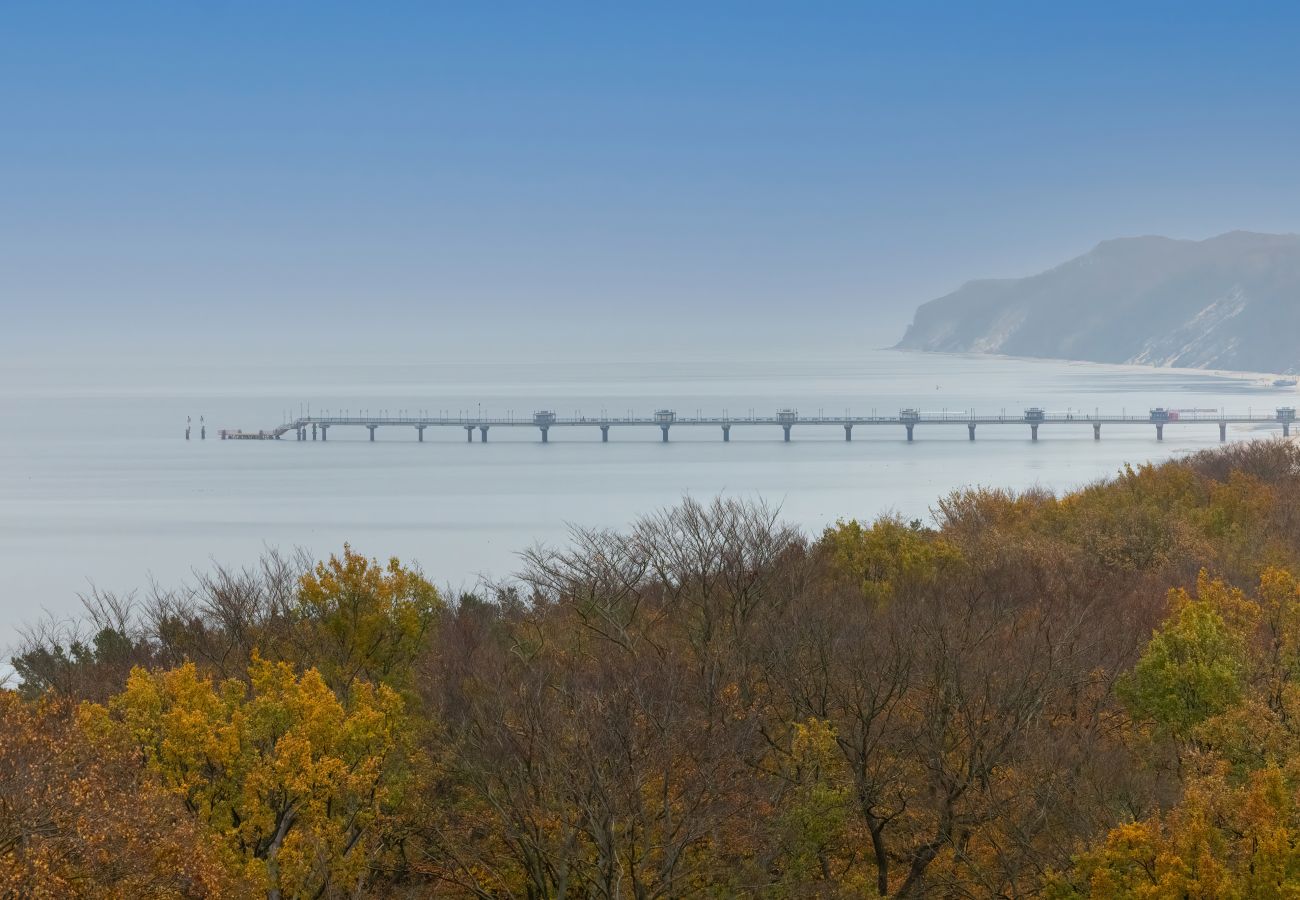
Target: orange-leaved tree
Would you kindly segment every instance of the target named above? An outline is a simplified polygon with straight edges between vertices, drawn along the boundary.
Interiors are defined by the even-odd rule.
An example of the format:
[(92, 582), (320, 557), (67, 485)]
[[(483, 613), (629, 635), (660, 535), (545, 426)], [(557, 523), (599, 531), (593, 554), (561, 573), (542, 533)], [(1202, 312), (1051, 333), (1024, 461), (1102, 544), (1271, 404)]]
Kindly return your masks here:
[(182, 804), (143, 772), (136, 757), (111, 742), (97, 740), (83, 725), (72, 702), (49, 697), (30, 703), (8, 690), (0, 692), (0, 897), (49, 898), (143, 896), (165, 898), (245, 897), (249, 886), (231, 873), (222, 847), (193, 820)]

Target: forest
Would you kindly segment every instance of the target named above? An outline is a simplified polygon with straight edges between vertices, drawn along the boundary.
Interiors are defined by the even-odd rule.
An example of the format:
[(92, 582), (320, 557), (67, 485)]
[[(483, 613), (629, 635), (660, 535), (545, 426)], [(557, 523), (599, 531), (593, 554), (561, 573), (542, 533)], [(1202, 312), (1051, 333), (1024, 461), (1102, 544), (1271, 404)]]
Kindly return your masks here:
[(574, 530), (566, 545), (523, 552), (518, 577), (455, 594), (415, 567), (345, 547), (321, 562), (288, 552), (128, 596), (92, 593), (78, 622), (31, 622), (11, 661), (17, 675), (0, 693), (0, 897), (518, 898), (529, 900), (761, 897), (1276, 898), (1300, 896), (1300, 445), (1263, 439), (1122, 472), (1069, 494), (969, 489), (936, 500), (931, 521), (844, 520), (814, 536), (783, 524), (778, 510), (747, 500), (685, 501), (622, 530)]

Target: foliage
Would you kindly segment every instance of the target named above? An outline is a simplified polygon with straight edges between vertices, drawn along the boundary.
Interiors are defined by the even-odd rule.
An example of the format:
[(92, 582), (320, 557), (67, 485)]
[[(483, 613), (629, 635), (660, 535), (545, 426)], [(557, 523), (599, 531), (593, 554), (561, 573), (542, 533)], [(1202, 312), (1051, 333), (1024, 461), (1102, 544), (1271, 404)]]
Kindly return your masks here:
[(84, 712), (94, 731), (141, 753), (146, 767), (206, 827), (219, 836), (241, 863), (243, 877), (274, 895), (317, 896), (328, 889), (347, 893), (364, 880), (385, 798), (385, 773), (397, 741), (402, 702), (389, 687), (357, 683), (344, 705), (314, 669), (296, 677), (290, 665), (254, 658), (249, 669), (250, 684), (232, 679), (218, 685), (200, 675), (193, 664), (152, 674), (138, 669), (131, 674), (125, 691), (104, 707), (90, 706)]
[(412, 664), (443, 603), (435, 588), (416, 571), (402, 566), (394, 557), (384, 567), (345, 546), (341, 557), (333, 555), (302, 576), (295, 610), (297, 650), (300, 664), (318, 669), (326, 682), (343, 695), (359, 680), (402, 688), (409, 685)]
[(71, 702), (49, 698), (32, 704), (9, 691), (0, 691), (0, 896), (38, 898), (147, 896), (165, 898), (242, 897), (249, 886), (227, 872), (219, 845), (188, 814), (181, 803), (145, 776), (134, 756), (97, 738), (80, 725)]
[(855, 519), (837, 521), (835, 526), (825, 529), (821, 539), (821, 547), (829, 557), (832, 570), (843, 573), (857, 580), (865, 597), (872, 601), (887, 601), (893, 597), (897, 585), (922, 583), (936, 576), (943, 568), (959, 561), (961, 555), (946, 541), (921, 527), (919, 522), (905, 523), (896, 518), (884, 517), (866, 528)]
[(962, 490), (936, 502), (934, 528), (890, 518), (840, 521), (813, 540), (786, 526), (763, 504), (689, 500), (619, 531), (575, 530), (566, 548), (528, 551), (520, 578), (445, 602), (418, 571), (344, 550), (322, 563), (271, 554), (258, 566), (203, 575), (195, 586), (134, 598), (91, 597), (89, 624), (35, 630), (15, 657), (21, 692), (0, 695), (0, 895), (347, 896), (522, 898), (811, 897), (1300, 897), (1300, 448), (1288, 442), (1253, 442), (1160, 465), (1140, 465), (1060, 498), (1045, 491)]

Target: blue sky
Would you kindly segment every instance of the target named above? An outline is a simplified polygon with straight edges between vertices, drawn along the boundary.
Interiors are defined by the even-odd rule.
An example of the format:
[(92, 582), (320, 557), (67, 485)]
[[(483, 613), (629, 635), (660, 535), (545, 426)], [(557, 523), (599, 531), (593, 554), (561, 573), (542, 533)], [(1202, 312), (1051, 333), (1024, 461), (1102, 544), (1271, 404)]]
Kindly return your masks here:
[(561, 340), (605, 360), (627, 352), (683, 355), (838, 352), (895, 342), (916, 305), (975, 277), (1030, 274), (1119, 235), (1156, 233), (1201, 238), (1227, 230), (1300, 231), (1300, 12), (1279, 4), (656, 3), (652, 4), (224, 3), (6, 4), (0, 12), (0, 294), (6, 317), (0, 348), (10, 355), (114, 346), (151, 354), (170, 347), (365, 353), (383, 347), (453, 359), (550, 355)]

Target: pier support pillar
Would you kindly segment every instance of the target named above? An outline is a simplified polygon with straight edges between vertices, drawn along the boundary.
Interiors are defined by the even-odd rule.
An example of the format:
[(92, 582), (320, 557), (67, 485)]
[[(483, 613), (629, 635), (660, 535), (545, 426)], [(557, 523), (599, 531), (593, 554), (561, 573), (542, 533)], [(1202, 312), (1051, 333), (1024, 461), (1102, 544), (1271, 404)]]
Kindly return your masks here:
[(1163, 438), (1163, 424), (1159, 424), (1155, 425), (1156, 431), (1157, 440), (1162, 442)]
[(321, 442), (327, 440), (327, 432), (328, 426), (324, 425), (320, 425)]
[(312, 440), (315, 441), (317, 440), (317, 435), (318, 427), (316, 423), (312, 423)]
[(480, 438), (480, 443), (486, 443), (488, 434), (489, 426), (483, 425), (479, 426)]
[(296, 439), (301, 442), (306, 440), (306, 432), (304, 427), (301, 427), (296, 430)]
[(783, 436), (784, 442), (790, 442), (791, 436), (791, 431), (792, 425), (786, 424), (781, 427), (783, 427), (784, 437)]
[(912, 442), (914, 439), (914, 424), (908, 424), (904, 427), (906, 428), (907, 440), (908, 442)]
[(473, 443), (473, 438), (474, 426), (470, 425), (464, 426), (467, 436), (467, 442)]
[(425, 426), (416, 426), (418, 437), (418, 442), (424, 442), (424, 436)]
[(602, 442), (607, 443), (609, 439), (609, 425), (601, 425), (600, 428), (601, 434), (601, 438)]
[(1036, 442), (1038, 441), (1038, 430), (1039, 426), (1036, 424), (1031, 424), (1031, 441)]
[(967, 427), (968, 427), (968, 440), (973, 442), (975, 440), (976, 428), (976, 423), (969, 423)]
[(852, 442), (852, 431), (853, 427), (851, 424), (847, 424), (843, 426), (844, 428), (845, 436), (844, 438), (846, 442)]
[(1101, 437), (1101, 423), (1093, 423), (1094, 441), (1099, 441)]
[(1289, 437), (1290, 427), (1290, 422), (1284, 421), (1282, 425), (1283, 433), (1283, 437)]
[(669, 425), (661, 425), (662, 442), (667, 443), (669, 440)]
[(367, 425), (369, 432), (369, 441), (374, 443), (375, 437), (375, 433), (377, 426), (373, 425)]
[(1226, 442), (1226, 436), (1227, 424), (1224, 422), (1219, 422), (1219, 438), (1220, 442)]
[(541, 436), (541, 440), (543, 444), (548, 443), (548, 434), (549, 428), (545, 426), (540, 426)]
[(731, 426), (728, 424), (721, 426), (722, 430), (723, 440), (725, 442), (730, 442), (730, 430)]

